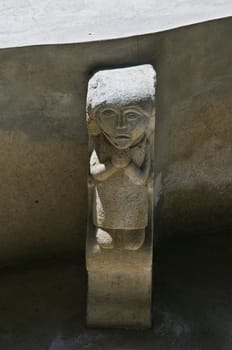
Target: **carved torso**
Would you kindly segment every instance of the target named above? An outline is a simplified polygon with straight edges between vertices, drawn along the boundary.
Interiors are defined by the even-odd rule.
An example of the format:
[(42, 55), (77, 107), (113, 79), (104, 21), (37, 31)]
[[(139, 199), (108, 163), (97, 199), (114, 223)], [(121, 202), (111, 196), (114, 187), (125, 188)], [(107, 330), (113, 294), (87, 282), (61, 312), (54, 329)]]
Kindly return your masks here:
[[(148, 215), (148, 198), (146, 184), (140, 185), (135, 184), (126, 174), (125, 169), (121, 169), (103, 182), (95, 181), (93, 207), (93, 223), (98, 227), (113, 229), (138, 229), (147, 227)], [(91, 157), (90, 161), (104, 163), (111, 158), (114, 148), (105, 138), (102, 134), (97, 137), (95, 149)], [(146, 152), (150, 152), (150, 147), (145, 137), (140, 143), (129, 149), (131, 160), (140, 168), (145, 160)]]

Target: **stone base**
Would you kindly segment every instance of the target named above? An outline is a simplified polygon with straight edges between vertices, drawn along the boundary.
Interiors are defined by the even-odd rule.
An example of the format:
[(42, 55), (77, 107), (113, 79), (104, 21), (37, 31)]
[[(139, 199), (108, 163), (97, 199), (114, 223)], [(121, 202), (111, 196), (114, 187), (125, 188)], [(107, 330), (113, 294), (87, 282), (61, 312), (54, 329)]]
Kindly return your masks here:
[(120, 271), (112, 273), (108, 271), (95, 272), (89, 272), (88, 279), (88, 289), (89, 287), (88, 298), (87, 321), (88, 326), (106, 327), (139, 328), (147, 328), (151, 327), (151, 269), (149, 270), (128, 272)]
[(91, 235), (92, 229), (87, 238), (87, 247), (86, 254), (88, 277), (87, 325), (92, 327), (143, 328), (147, 328), (151, 327), (151, 303), (152, 281), (152, 238), (150, 233), (146, 232), (146, 238), (143, 246), (139, 249), (134, 251), (114, 249), (101, 249), (94, 236)]

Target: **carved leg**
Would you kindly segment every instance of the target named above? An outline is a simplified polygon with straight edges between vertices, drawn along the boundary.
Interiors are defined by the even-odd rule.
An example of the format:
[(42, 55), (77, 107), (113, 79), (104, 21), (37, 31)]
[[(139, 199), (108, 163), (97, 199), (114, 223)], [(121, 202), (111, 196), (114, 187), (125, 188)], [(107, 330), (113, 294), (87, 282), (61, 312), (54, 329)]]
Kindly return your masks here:
[(129, 250), (137, 250), (141, 248), (144, 242), (145, 236), (145, 229), (141, 229), (137, 230), (125, 230), (124, 233), (124, 249)]
[(128, 250), (137, 250), (141, 248), (144, 242), (145, 236), (145, 229), (140, 229), (138, 230), (111, 230), (111, 235), (113, 239), (114, 243), (114, 247), (115, 249)]
[(116, 230), (110, 229), (96, 228), (96, 238), (97, 242), (102, 249), (109, 249), (132, 250), (137, 250), (141, 248), (144, 242), (145, 236), (145, 229), (131, 230)]
[(102, 249), (117, 249), (122, 250), (128, 248), (125, 248), (125, 244), (126, 230), (108, 229), (97, 228), (96, 234), (96, 238), (97, 242)]

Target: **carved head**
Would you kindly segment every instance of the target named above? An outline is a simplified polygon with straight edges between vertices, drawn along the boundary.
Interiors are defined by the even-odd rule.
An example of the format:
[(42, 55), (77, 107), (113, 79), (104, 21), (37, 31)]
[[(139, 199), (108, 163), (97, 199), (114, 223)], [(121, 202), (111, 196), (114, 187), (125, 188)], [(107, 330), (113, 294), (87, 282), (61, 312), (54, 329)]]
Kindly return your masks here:
[(126, 149), (136, 144), (142, 139), (149, 128), (152, 128), (152, 122), (154, 125), (154, 107), (155, 85), (155, 72), (152, 66), (148, 65), (143, 65), (127, 68), (100, 71), (93, 76), (89, 81), (87, 101), (87, 119), (90, 134), (97, 134), (102, 132), (111, 144), (118, 149)]

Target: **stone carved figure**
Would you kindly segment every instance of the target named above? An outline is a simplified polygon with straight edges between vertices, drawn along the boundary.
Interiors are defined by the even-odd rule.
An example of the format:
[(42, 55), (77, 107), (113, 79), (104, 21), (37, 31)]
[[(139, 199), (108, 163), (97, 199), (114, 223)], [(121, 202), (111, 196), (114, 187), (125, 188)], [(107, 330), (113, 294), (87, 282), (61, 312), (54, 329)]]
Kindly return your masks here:
[(91, 78), (88, 85), (87, 106), (87, 120), (89, 136), (90, 154), (90, 175), (92, 183), (91, 213), (97, 242), (102, 249), (113, 249), (136, 250), (143, 246), (145, 236), (145, 232), (149, 219), (149, 212), (151, 204), (149, 200), (149, 191), (152, 187), (153, 138), (154, 124), (155, 71), (151, 65), (141, 65), (132, 67), (100, 71)]
[(89, 157), (90, 161), (89, 182), (89, 211), (88, 228), (86, 244), (86, 264), (88, 277), (87, 325), (97, 327), (123, 327), (147, 328), (151, 326), (151, 303), (153, 247), (153, 154), (155, 118), (154, 111), (156, 75), (152, 65), (142, 65), (133, 67), (98, 71), (89, 81), (87, 97), (87, 120), (89, 139)]

